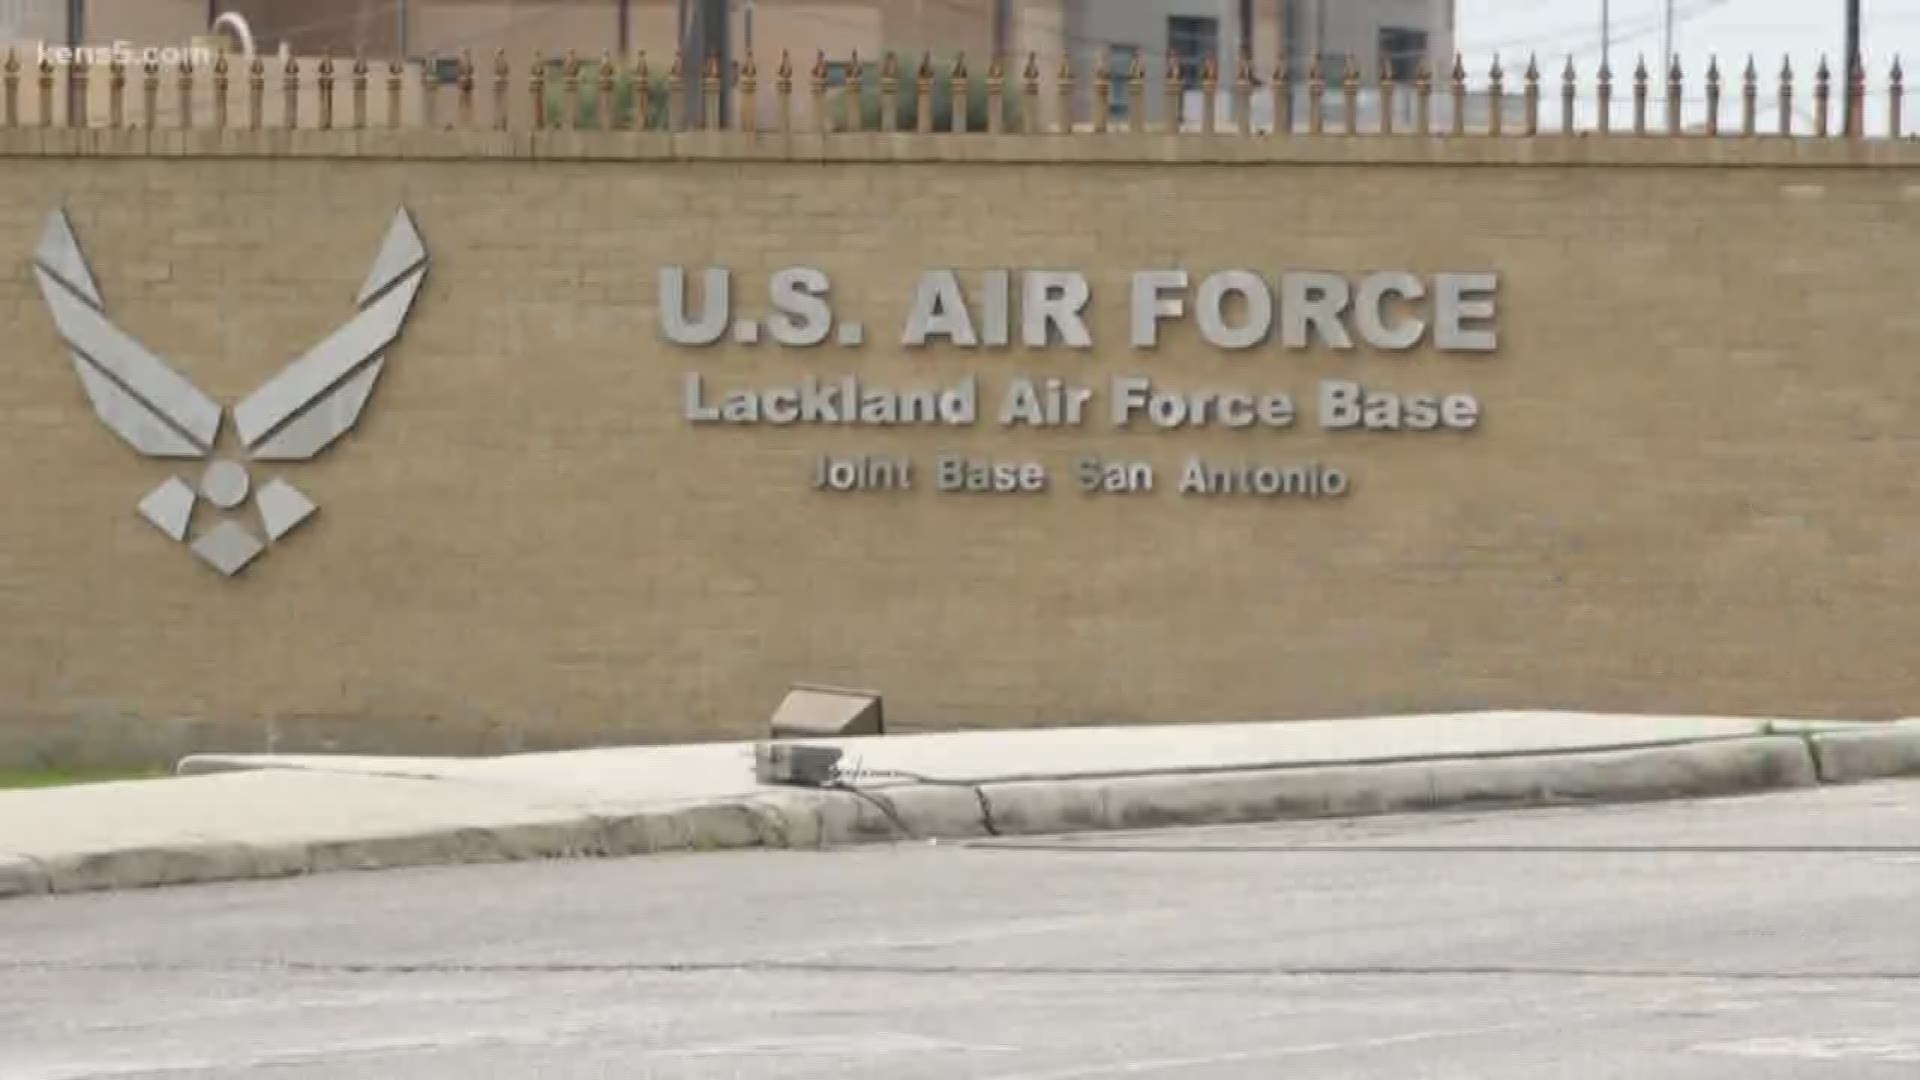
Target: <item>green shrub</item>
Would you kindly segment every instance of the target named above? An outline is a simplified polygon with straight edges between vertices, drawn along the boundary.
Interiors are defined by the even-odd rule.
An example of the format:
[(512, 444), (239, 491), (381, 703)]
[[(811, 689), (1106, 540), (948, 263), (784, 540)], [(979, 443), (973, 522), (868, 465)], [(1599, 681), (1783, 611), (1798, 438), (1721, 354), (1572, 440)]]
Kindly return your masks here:
[[(583, 60), (580, 64), (576, 126), (589, 129), (601, 127), (600, 62)], [(931, 93), (932, 128), (940, 132), (951, 132), (954, 100), (951, 60), (934, 59)], [(564, 61), (548, 61), (543, 94), (545, 122), (551, 128), (566, 128), (567, 102)], [(633, 128), (638, 99), (635, 73), (617, 66), (611, 100), (616, 128)], [(863, 130), (880, 131), (883, 102), (879, 63), (864, 65), (860, 108)], [(990, 125), (985, 70), (972, 72), (965, 90), (966, 127), (969, 132), (985, 132)], [(903, 64), (898, 93), (898, 128), (903, 131), (917, 130), (919, 108), (915, 62)], [(670, 127), (666, 75), (650, 72), (646, 129), (665, 130)], [(1007, 77), (1003, 84), (1003, 118), (1008, 130), (1018, 129), (1023, 105), (1018, 77)], [(847, 86), (830, 89), (823, 100), (833, 130), (846, 128)], [(703, 81), (697, 77), (684, 80), (684, 93), (704, 93)], [(809, 94), (810, 81), (796, 72), (794, 95)], [(764, 97), (773, 92), (772, 80), (762, 77), (759, 93)]]
[[(932, 62), (933, 77), (930, 98), (933, 131), (951, 132), (955, 105), (951, 59), (934, 58)], [(900, 131), (916, 131), (919, 124), (918, 59), (900, 59), (897, 126)], [(989, 126), (989, 103), (984, 65), (971, 71), (963, 97), (968, 132), (985, 132)], [(864, 63), (860, 106), (862, 130), (879, 131), (884, 104), (879, 63)], [(1007, 130), (1018, 130), (1022, 112), (1021, 83), (1016, 72), (1004, 78), (1002, 86), (1003, 121)], [(846, 128), (848, 86), (829, 91), (825, 100), (830, 125), (835, 131)], [(796, 93), (801, 81), (796, 78)]]
[[(597, 128), (601, 126), (600, 65), (598, 61), (582, 61), (580, 65), (576, 125), (582, 128)], [(567, 99), (564, 62), (549, 62), (544, 89), (545, 122), (550, 128), (566, 127)], [(611, 101), (616, 128), (633, 128), (638, 100), (638, 80), (633, 72), (617, 66)], [(648, 115), (644, 127), (663, 130), (669, 126), (666, 76), (649, 73)], [(690, 92), (700, 92), (699, 80), (688, 80)]]

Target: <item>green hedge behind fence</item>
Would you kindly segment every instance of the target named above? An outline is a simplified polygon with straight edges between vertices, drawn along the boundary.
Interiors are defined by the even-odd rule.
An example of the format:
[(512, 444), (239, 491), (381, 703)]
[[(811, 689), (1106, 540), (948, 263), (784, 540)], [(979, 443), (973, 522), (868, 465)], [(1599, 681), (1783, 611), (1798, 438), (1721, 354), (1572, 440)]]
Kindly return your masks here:
[[(638, 80), (631, 70), (617, 69), (611, 95), (614, 127), (662, 130), (670, 127), (666, 75), (649, 74), (647, 114), (645, 125), (635, 125)], [(600, 62), (580, 62), (576, 125), (583, 128), (601, 128)], [(934, 60), (933, 70), (938, 72), (931, 88), (932, 129), (943, 133), (951, 130), (955, 104), (950, 61)], [(567, 100), (564, 63), (549, 63), (543, 95), (546, 125), (556, 128), (566, 128)], [(884, 103), (877, 65), (864, 72), (859, 102), (863, 130), (880, 131)], [(901, 131), (914, 131), (920, 122), (917, 81), (911, 68), (899, 77), (897, 125)], [(983, 132), (989, 129), (988, 95), (983, 76), (970, 79), (964, 101), (967, 131)], [(1018, 130), (1024, 106), (1016, 79), (1007, 79), (1002, 94), (1003, 119), (1008, 130)], [(823, 102), (832, 129), (846, 128), (848, 86), (830, 88)], [(762, 109), (767, 98), (775, 93), (774, 80), (762, 74), (758, 91)], [(702, 78), (685, 78), (682, 92), (696, 94), (705, 92)], [(795, 76), (794, 96), (811, 95), (810, 79)]]

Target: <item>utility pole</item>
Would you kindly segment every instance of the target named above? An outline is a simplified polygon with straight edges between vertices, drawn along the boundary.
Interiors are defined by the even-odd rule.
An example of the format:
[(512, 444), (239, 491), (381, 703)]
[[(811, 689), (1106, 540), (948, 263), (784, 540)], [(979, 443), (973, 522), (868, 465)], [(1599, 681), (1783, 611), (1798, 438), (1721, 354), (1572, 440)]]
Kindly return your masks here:
[(1673, 61), (1673, 40), (1674, 0), (1665, 0), (1663, 21), (1662, 65), (1659, 73), (1663, 79), (1665, 75), (1671, 68)]
[(1277, 131), (1288, 133), (1293, 132), (1295, 115), (1293, 88), (1298, 77), (1298, 17), (1297, 0), (1278, 0), (1279, 7), (1278, 52), (1281, 73), (1274, 83), (1275, 112), (1274, 123)]
[[(85, 43), (86, 0), (67, 0), (67, 42), (70, 49), (77, 49)], [(67, 81), (67, 101), (68, 117), (87, 117), (88, 103), (79, 91), (80, 87), (70, 77)], [(83, 118), (80, 123), (86, 122)]]
[(690, 130), (697, 130), (705, 124), (705, 75), (708, 59), (716, 59), (722, 82), (718, 121), (721, 127), (728, 126), (731, 102), (727, 87), (731, 71), (731, 56), (729, 0), (680, 0), (681, 19), (681, 50), (685, 83), (681, 106), (684, 124)]
[(1601, 0), (1601, 29), (1602, 67), (1610, 70), (1610, 43), (1611, 37), (1610, 0)]
[(1845, 116), (1845, 134), (1856, 138), (1864, 133), (1864, 103), (1859, 92), (1861, 56), (1861, 0), (1846, 0), (1846, 32), (1845, 53), (1846, 57)]

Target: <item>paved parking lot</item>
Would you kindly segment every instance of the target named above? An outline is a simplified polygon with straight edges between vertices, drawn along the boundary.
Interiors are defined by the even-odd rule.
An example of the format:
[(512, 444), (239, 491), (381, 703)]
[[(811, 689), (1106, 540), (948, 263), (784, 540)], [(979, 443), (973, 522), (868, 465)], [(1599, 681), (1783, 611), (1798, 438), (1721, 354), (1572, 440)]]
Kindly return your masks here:
[(0, 1074), (13, 1080), (270, 1075), (303, 1078), (685, 1077), (1042, 1080), (1118, 1077), (1595, 1078), (1912, 1078), (1920, 1063), (1920, 784), (1898, 783), (1699, 803), (1377, 819), (956, 846), (705, 855), (335, 876), (298, 881), (0, 902)]

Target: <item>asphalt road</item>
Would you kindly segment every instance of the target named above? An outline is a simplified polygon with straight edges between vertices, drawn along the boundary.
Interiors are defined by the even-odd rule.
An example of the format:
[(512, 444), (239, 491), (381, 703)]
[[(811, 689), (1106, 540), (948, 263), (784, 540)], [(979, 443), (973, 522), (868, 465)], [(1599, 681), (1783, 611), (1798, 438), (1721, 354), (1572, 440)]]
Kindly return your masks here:
[(332, 876), (298, 881), (0, 902), (0, 1076), (10, 1080), (113, 1078), (739, 1078), (743, 1080), (1080, 1080), (1084, 1078), (1604, 1078), (1718, 1080), (1911, 1078), (1920, 1074), (1920, 782), (1690, 804), (1415, 817), (1098, 837), (1065, 842), (711, 855)]

